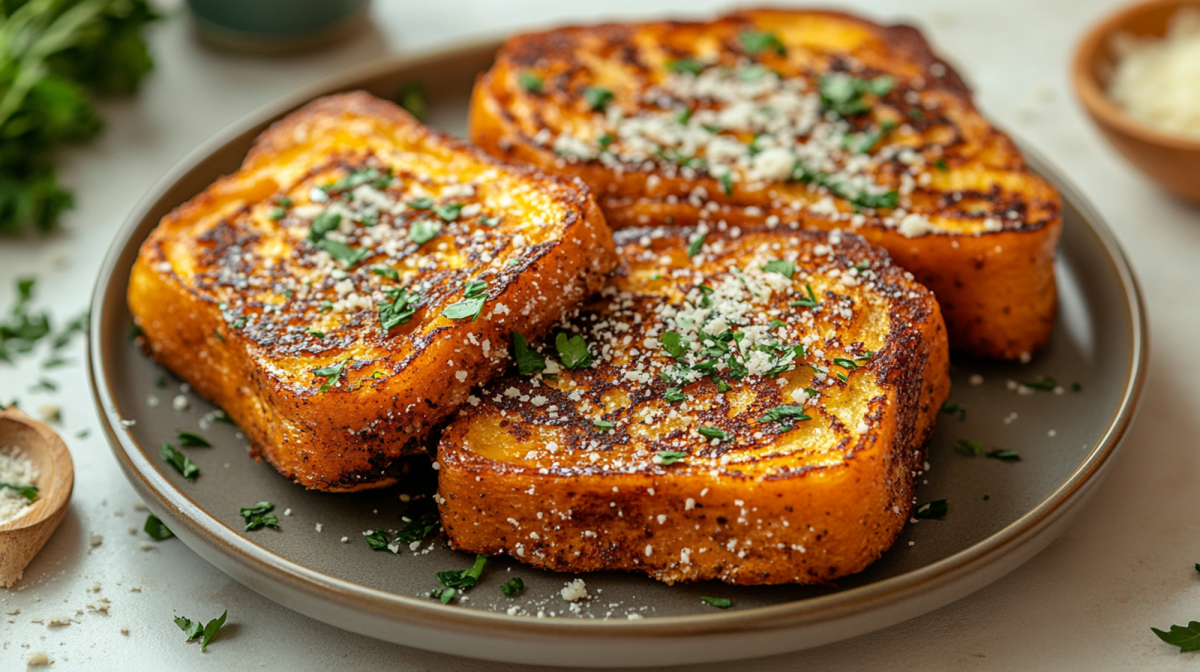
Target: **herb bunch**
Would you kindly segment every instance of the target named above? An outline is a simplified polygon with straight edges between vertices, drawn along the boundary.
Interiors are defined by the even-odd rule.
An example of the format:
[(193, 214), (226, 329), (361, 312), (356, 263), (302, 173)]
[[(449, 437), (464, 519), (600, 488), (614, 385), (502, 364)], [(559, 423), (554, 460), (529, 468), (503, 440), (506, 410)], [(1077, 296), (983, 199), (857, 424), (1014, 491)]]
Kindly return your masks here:
[(73, 196), (58, 183), (53, 161), (58, 147), (88, 141), (98, 134), (103, 124), (87, 95), (128, 95), (134, 93), (153, 64), (141, 35), (143, 25), (158, 18), (145, 0), (0, 0), (0, 233), (15, 234), (29, 226), (45, 232), (55, 228), (62, 213), (73, 206)]

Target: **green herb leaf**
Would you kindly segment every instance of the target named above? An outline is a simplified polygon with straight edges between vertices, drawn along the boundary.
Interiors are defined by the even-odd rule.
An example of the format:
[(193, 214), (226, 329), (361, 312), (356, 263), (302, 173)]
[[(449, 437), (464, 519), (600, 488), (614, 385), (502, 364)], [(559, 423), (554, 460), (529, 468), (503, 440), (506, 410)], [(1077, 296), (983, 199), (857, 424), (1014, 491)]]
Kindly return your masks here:
[(430, 197), (421, 197), (408, 202), (407, 203), (407, 207), (414, 209), (421, 210), (432, 209), (434, 202)]
[(508, 597), (514, 597), (519, 595), (524, 592), (525, 588), (523, 580), (518, 577), (514, 577), (500, 587), (501, 592)]
[(153, 515), (148, 515), (144, 524), (143, 529), (151, 538), (157, 541), (162, 541), (174, 537), (173, 533), (160, 519)]
[(983, 446), (981, 441), (959, 438), (955, 444), (956, 449), (962, 452), (976, 456), (981, 455)]
[(415, 82), (411, 82), (404, 85), (401, 89), (397, 99), (399, 105), (419, 121), (424, 121), (428, 111), (428, 106), (424, 91), (424, 87), (419, 83)]
[(761, 423), (776, 422), (787, 420), (800, 421), (811, 420), (811, 417), (804, 412), (805, 408), (804, 406), (792, 404), (783, 404), (770, 409), (762, 416), (757, 421)]
[(732, 606), (732, 601), (727, 598), (718, 598), (703, 596), (699, 598), (704, 602), (714, 607), (722, 609), (726, 609)]
[(163, 443), (160, 447), (160, 453), (161, 457), (175, 468), (184, 478), (190, 482), (194, 482), (200, 471), (199, 467), (194, 463), (184, 454), (180, 452), (170, 443)]
[(327, 239), (322, 239), (317, 246), (326, 252), (345, 268), (350, 269), (368, 258), (374, 254), (372, 250), (361, 247), (351, 247), (343, 243)]
[(213, 447), (210, 442), (201, 436), (192, 432), (183, 430), (179, 430), (177, 433), (178, 440), (183, 447)]
[(514, 355), (519, 374), (523, 376), (530, 376), (540, 373), (546, 369), (545, 357), (529, 346), (527, 340), (519, 333), (514, 331), (511, 336), (513, 345)]
[(1019, 385), (1026, 388), (1041, 391), (1052, 391), (1056, 389), (1058, 385), (1055, 379), (1051, 377), (1040, 377), (1039, 380), (1033, 381), (1019, 381)]
[(186, 641), (190, 641), (202, 635), (203, 631), (203, 624), (199, 621), (193, 621), (184, 617), (180, 617), (173, 619), (176, 625), (185, 632), (186, 637)]
[(666, 61), (665, 66), (668, 71), (674, 73), (688, 73), (694, 75), (699, 75), (703, 68), (700, 62), (694, 58), (683, 58)]
[(363, 536), (365, 541), (372, 550), (386, 550), (390, 542), (388, 533), (382, 529), (377, 529)]
[(1163, 631), (1152, 627), (1151, 629), (1161, 640), (1170, 645), (1178, 647), (1181, 653), (1196, 651), (1200, 650), (1200, 622), (1190, 621), (1187, 626), (1171, 625), (1168, 631)]
[(438, 516), (430, 514), (421, 517), (414, 520), (408, 519), (403, 519), (407, 524), (405, 528), (396, 533), (395, 540), (406, 544), (410, 544), (424, 540), (440, 526), (440, 521)]
[(795, 307), (803, 307), (816, 308), (820, 306), (820, 305), (815, 296), (810, 284), (806, 284), (805, 289), (807, 293), (807, 298), (790, 301), (788, 305)]
[(325, 381), (319, 389), (319, 392), (324, 392), (331, 388), (334, 384), (342, 375), (350, 359), (346, 359), (339, 363), (313, 370), (313, 374), (319, 377), (324, 377)]
[(275, 506), (272, 502), (260, 501), (251, 507), (241, 508), (239, 510), (240, 515), (244, 518), (245, 524), (245, 532), (256, 530), (265, 527), (279, 528), (277, 517), (272, 512)]
[(502, 220), (502, 216), (494, 216), (490, 217), (480, 217), (479, 223), (490, 228), (494, 228), (499, 225)]
[(913, 517), (919, 519), (939, 519), (944, 517), (948, 511), (948, 507), (947, 500), (936, 500), (919, 505), (914, 512)]
[(727, 171), (717, 176), (718, 180), (721, 185), (721, 189), (724, 194), (731, 197), (733, 193), (733, 186), (732, 173)]
[(957, 415), (960, 420), (961, 421), (965, 420), (966, 412), (966, 407), (962, 404), (957, 402), (945, 401), (940, 409), (940, 413), (947, 413)]
[(559, 359), (564, 367), (570, 370), (588, 367), (593, 361), (592, 357), (582, 336), (573, 334), (569, 339), (565, 333), (559, 333), (556, 337), (555, 343)]
[(544, 77), (534, 72), (527, 70), (522, 70), (518, 76), (518, 83), (521, 88), (532, 93), (541, 93), (544, 85)]
[(780, 56), (785, 54), (786, 50), (783, 44), (775, 33), (770, 32), (749, 30), (741, 33), (740, 38), (743, 49), (748, 55), (757, 55), (765, 50), (769, 50)]
[(388, 334), (394, 327), (408, 323), (415, 314), (421, 297), (417, 294), (409, 292), (405, 286), (385, 289), (384, 294), (391, 302), (381, 302), (377, 304), (379, 320), (383, 333)]
[(203, 630), (203, 636), (201, 644), (201, 651), (205, 652), (208, 644), (214, 639), (225, 623), (227, 616), (227, 610), (218, 618), (213, 620), (206, 624)]
[(455, 320), (471, 317), (473, 322), (478, 318), (487, 299), (486, 292), (489, 282), (478, 280), (470, 280), (465, 284), (464, 299), (445, 308), (440, 315)]
[(583, 98), (591, 110), (596, 111), (602, 110), (613, 98), (613, 93), (608, 89), (601, 87), (586, 87), (583, 92)]
[(705, 426), (702, 426), (697, 429), (698, 434), (708, 438), (713, 438), (721, 440), (728, 440), (729, 437), (727, 433), (717, 428)]
[(795, 272), (795, 266), (794, 262), (783, 260), (770, 260), (761, 269), (765, 271), (778, 273), (788, 278), (792, 278)]
[(436, 589), (430, 592), (430, 596), (439, 599), (442, 604), (448, 604), (457, 592), (454, 588), (444, 588), (442, 589)]
[(448, 587), (453, 588), (467, 589), (475, 585), (481, 576), (484, 567), (489, 556), (482, 554), (477, 554), (475, 561), (472, 567), (464, 570), (452, 570), (437, 572), (436, 576), (442, 584)]
[(652, 461), (656, 464), (664, 466), (668, 466), (687, 458), (687, 453), (678, 451), (658, 451)]
[(1010, 450), (999, 449), (986, 452), (986, 457), (1003, 460), (1004, 461), (1019, 461), (1020, 457), (1018, 451), (1014, 450)]
[(337, 213), (326, 210), (318, 214), (314, 219), (311, 225), (308, 238), (314, 245), (324, 240), (326, 234), (337, 229), (341, 221), (341, 215)]
[(671, 403), (683, 402), (687, 400), (687, 396), (681, 392), (681, 388), (677, 387), (666, 388), (664, 395), (664, 400)]
[(0, 489), (9, 489), (14, 491), (25, 498), (30, 503), (34, 502), (37, 496), (39, 489), (34, 486), (22, 486), (0, 482)]
[(668, 354), (677, 359), (684, 356), (685, 349), (682, 343), (682, 336), (677, 332), (669, 331), (659, 336), (659, 342), (662, 344), (663, 348)]
[(393, 268), (381, 266), (378, 266), (371, 269), (372, 274), (383, 277), (398, 282), (400, 278), (398, 271)]
[(701, 250), (706, 238), (706, 234), (700, 234), (691, 240), (687, 249), (687, 254), (689, 258), (693, 257), (700, 253)]
[(948, 166), (944, 159), (939, 158), (934, 164), (937, 169), (941, 172), (948, 172), (949, 170)]
[(596, 429), (600, 431), (606, 431), (613, 430), (617, 424), (613, 422), (606, 420), (595, 420), (593, 423)]
[(432, 210), (437, 216), (447, 222), (453, 222), (458, 218), (464, 206), (460, 203), (451, 203), (445, 205), (432, 207)]
[(390, 168), (382, 173), (376, 168), (355, 169), (345, 177), (327, 186), (321, 188), (326, 192), (351, 190), (365, 184), (370, 184), (381, 189), (387, 187), (392, 181), (394, 177)]
[(865, 94), (870, 93), (880, 97), (886, 95), (895, 85), (894, 79), (886, 75), (870, 80), (859, 78), (844, 72), (828, 72), (818, 77), (818, 90), (823, 108), (834, 112), (842, 116), (850, 116), (864, 113), (870, 110), (870, 106), (864, 98)]

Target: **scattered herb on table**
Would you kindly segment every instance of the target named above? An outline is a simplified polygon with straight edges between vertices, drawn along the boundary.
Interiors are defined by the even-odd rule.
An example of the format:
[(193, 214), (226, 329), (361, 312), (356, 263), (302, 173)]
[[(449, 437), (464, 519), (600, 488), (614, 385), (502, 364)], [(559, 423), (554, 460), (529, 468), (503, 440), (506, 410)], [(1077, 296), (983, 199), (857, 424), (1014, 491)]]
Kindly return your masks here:
[(267, 527), (279, 529), (278, 520), (273, 511), (275, 506), (272, 502), (260, 501), (251, 507), (239, 509), (239, 513), (245, 519), (245, 527), (244, 531), (247, 532)]
[(227, 609), (221, 616), (208, 622), (202, 626), (200, 621), (194, 621), (184, 617), (175, 618), (174, 621), (179, 628), (185, 632), (188, 642), (201, 638), (201, 651), (205, 652), (207, 646), (215, 637), (226, 622), (227, 614)]
[(1168, 631), (1163, 631), (1152, 627), (1151, 630), (1163, 641), (1173, 646), (1179, 647), (1181, 653), (1196, 651), (1200, 650), (1200, 622), (1190, 621), (1187, 626), (1171, 625)]
[(175, 536), (171, 530), (158, 518), (152, 514), (147, 516), (143, 529), (151, 538), (157, 541), (162, 541), (171, 538)]
[(169, 443), (163, 443), (160, 448), (160, 453), (161, 457), (174, 467), (184, 478), (190, 482), (195, 482), (196, 477), (200, 474), (200, 468), (185, 455)]

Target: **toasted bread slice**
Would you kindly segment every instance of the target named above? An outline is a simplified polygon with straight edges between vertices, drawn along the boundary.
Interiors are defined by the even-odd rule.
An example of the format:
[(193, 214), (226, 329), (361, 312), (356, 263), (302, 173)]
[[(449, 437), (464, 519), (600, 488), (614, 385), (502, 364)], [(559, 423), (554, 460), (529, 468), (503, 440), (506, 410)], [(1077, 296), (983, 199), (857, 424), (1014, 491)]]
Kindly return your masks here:
[(273, 125), (259, 137), (241, 167), (168, 215), (143, 243), (128, 286), (128, 303), (152, 355), (225, 410), (249, 438), (256, 450), (285, 476), (314, 490), (349, 491), (385, 486), (397, 480), (391, 466), (403, 454), (420, 451), (419, 440), (463, 402), (470, 388), (504, 368), (510, 331), (542, 333), (568, 309), (600, 287), (616, 263), (611, 234), (585, 185), (502, 163), (422, 125), (397, 106), (358, 92), (317, 100)]
[(1038, 350), (1048, 339), (1057, 306), (1053, 262), (1061, 223), (1059, 194), (1046, 181), (1031, 173), (1013, 142), (978, 113), (966, 85), (948, 64), (938, 59), (917, 30), (907, 26), (881, 26), (843, 13), (752, 9), (702, 23), (665, 22), (574, 27), (512, 37), (500, 52), (493, 68), (476, 82), (470, 114), (469, 138), (490, 153), (582, 178), (592, 187), (613, 229), (662, 222), (748, 227), (798, 221), (809, 227), (851, 229), (887, 251), (939, 297), (953, 347), (989, 357), (1018, 358)]
[[(604, 295), (561, 326), (541, 352), (548, 368), (530, 377), (511, 372), (488, 383), (447, 427), (438, 446), (440, 512), (453, 547), (480, 553), (505, 553), (538, 567), (562, 571), (640, 570), (668, 583), (715, 578), (738, 584), (819, 583), (862, 570), (892, 544), (908, 519), (924, 444), (949, 389), (947, 340), (938, 305), (932, 294), (860, 237), (838, 233), (765, 233), (690, 241), (677, 230), (618, 231), (618, 247), (626, 263)], [(517, 363), (529, 374), (540, 368), (537, 357), (517, 352)]]

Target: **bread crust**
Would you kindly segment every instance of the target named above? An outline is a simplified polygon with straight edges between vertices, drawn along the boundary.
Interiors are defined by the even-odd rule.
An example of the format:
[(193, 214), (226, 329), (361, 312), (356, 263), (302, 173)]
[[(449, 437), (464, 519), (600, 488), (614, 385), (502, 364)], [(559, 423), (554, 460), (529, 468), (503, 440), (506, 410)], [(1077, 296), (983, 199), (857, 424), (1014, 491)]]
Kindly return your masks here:
[[(737, 584), (823, 583), (862, 570), (890, 547), (908, 520), (926, 443), (949, 389), (947, 340), (937, 301), (881, 251), (848, 234), (831, 247), (829, 234), (772, 232), (709, 240), (693, 267), (684, 253), (689, 238), (676, 231), (625, 230), (616, 237), (625, 262), (611, 290), (556, 331), (582, 334), (599, 361), (590, 367), (531, 378), (510, 372), (486, 385), (447, 427), (438, 446), (440, 514), (452, 547), (465, 551), (507, 555), (540, 568), (570, 572), (613, 570), (644, 572), (666, 583), (715, 579)], [(726, 380), (727, 392), (707, 378), (680, 387), (686, 401), (668, 401), (663, 377), (673, 362), (649, 334), (662, 333), (663, 305), (687, 305), (680, 288), (708, 283), (719, 297), (729, 268), (757, 269), (764, 246), (796, 251), (796, 286), (812, 285), (822, 305), (799, 333), (829, 334), (811, 341), (804, 356), (783, 373)], [(786, 432), (760, 418), (781, 403), (794, 403), (796, 390), (812, 385), (817, 394), (805, 408), (810, 417)], [(766, 310), (803, 325), (806, 308), (791, 310), (793, 295), (772, 294)], [(872, 351), (840, 381), (836, 358)], [(697, 434), (697, 425), (726, 432), (726, 440), (711, 442)], [(857, 266), (864, 281), (851, 287), (836, 278)], [(663, 462), (664, 451), (687, 453), (680, 462)], [(620, 324), (615, 340), (606, 338), (607, 323)], [(556, 345), (542, 349), (551, 360)]]
[[(1015, 144), (976, 110), (968, 86), (949, 64), (937, 57), (918, 30), (904, 25), (884, 26), (841, 12), (770, 9), (739, 11), (705, 23), (661, 22), (570, 27), (515, 36), (505, 43), (493, 68), (479, 77), (472, 95), (468, 137), (491, 154), (583, 179), (592, 187), (613, 229), (665, 222), (683, 226), (722, 222), (742, 228), (797, 221), (810, 228), (852, 230), (884, 249), (935, 293), (942, 305), (952, 346), (976, 355), (1005, 359), (1025, 358), (1046, 345), (1058, 306), (1053, 262), (1061, 227), (1061, 202), (1055, 188), (1029, 170)], [(896, 85), (866, 113), (846, 116), (856, 141), (887, 123), (898, 124), (869, 152), (881, 157), (889, 145), (911, 149), (912, 156), (901, 151), (864, 171), (880, 185), (900, 192), (898, 207), (861, 208), (823, 185), (789, 180), (722, 182), (713, 170), (676, 168), (679, 159), (663, 153), (645, 158), (623, 148), (621, 126), (608, 117), (617, 107), (629, 118), (665, 112), (645, 99), (649, 92), (666, 89), (667, 109), (719, 109), (708, 98), (692, 99), (674, 93), (669, 65), (691, 56), (732, 69), (763, 66), (817, 90), (821, 73), (835, 71), (867, 78), (890, 76)], [(746, 30), (776, 34), (787, 52), (747, 54), (738, 39)], [(588, 86), (610, 89), (613, 102), (603, 111), (590, 110), (585, 100)], [(593, 155), (603, 134), (616, 138), (608, 161)], [(535, 92), (521, 87), (523, 73), (536, 73), (545, 83)], [(748, 136), (749, 131), (722, 131), (722, 137)], [(559, 143), (564, 136), (584, 142)]]
[[(167, 215), (142, 245), (128, 286), (128, 302), (147, 352), (228, 413), (246, 435), (255, 451), (286, 477), (311, 489), (352, 491), (391, 485), (403, 471), (403, 456), (423, 452), (421, 441), (465, 399), (470, 387), (504, 368), (510, 330), (541, 333), (577, 302), (597, 290), (615, 263), (611, 234), (588, 188), (577, 180), (546, 176), (531, 168), (509, 165), (422, 125), (397, 106), (357, 91), (316, 100), (272, 125), (256, 141), (241, 167)], [(419, 296), (409, 320), (383, 331), (378, 306), (402, 286)], [(447, 318), (441, 311), (465, 298), (469, 281), (487, 281), (477, 320)], [(327, 213), (338, 214), (340, 224), (319, 241), (314, 221)], [(333, 253), (346, 253), (328, 240), (362, 256), (351, 263)], [(422, 243), (412, 226), (434, 231)], [(431, 201), (417, 210), (421, 194)]]

